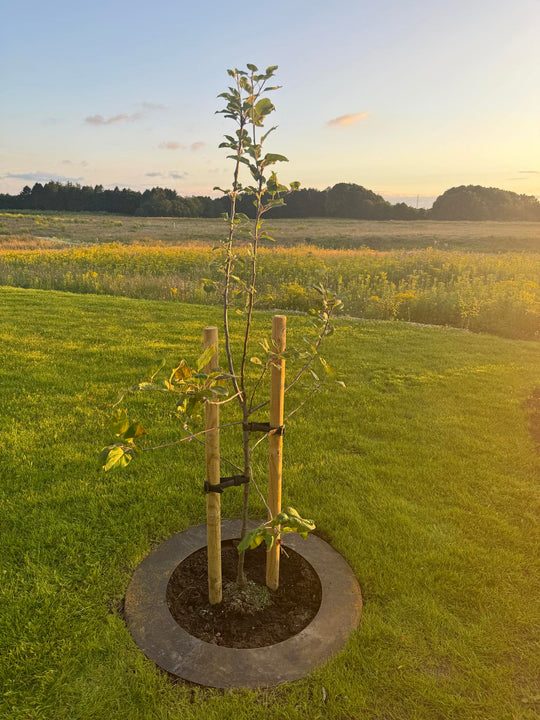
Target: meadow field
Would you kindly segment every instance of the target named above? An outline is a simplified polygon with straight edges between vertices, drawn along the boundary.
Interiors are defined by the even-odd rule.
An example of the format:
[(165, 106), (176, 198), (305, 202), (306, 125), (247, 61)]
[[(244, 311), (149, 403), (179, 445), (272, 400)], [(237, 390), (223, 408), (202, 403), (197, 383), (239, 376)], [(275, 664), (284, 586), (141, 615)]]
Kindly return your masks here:
[[(357, 317), (446, 325), (520, 339), (537, 339), (540, 335), (540, 226), (533, 223), (463, 223), (330, 221), (309, 219), (302, 221), (282, 220), (271, 223), (277, 243), (261, 249), (261, 283), (256, 306), (306, 312), (317, 298), (308, 286), (321, 281), (343, 295), (346, 314)], [(0, 219), (6, 229), (0, 237), (0, 285), (210, 304), (220, 302), (219, 294), (205, 292), (205, 279), (218, 280), (220, 276), (211, 263), (216, 258), (215, 243), (224, 235), (222, 220), (158, 218), (117, 218), (101, 215), (46, 215), (2, 213)]]
[[(0, 289), (0, 449), (2, 548), (0, 559), (0, 717), (12, 720), (256, 720), (535, 720), (538, 716), (538, 655), (534, 629), (539, 624), (537, 486), (540, 458), (530, 431), (535, 425), (530, 399), (540, 385), (539, 343), (405, 323), (341, 319), (324, 355), (343, 377), (348, 388), (320, 393), (289, 421), (284, 441), (284, 500), (315, 519), (319, 532), (345, 557), (361, 583), (364, 603), (363, 619), (342, 653), (301, 681), (269, 690), (220, 692), (173, 681), (146, 659), (130, 638), (121, 614), (121, 601), (134, 568), (157, 543), (204, 520), (203, 453), (194, 443), (143, 455), (122, 472), (102, 473), (96, 453), (112, 440), (108, 420), (119, 391), (147, 378), (163, 358), (168, 368), (200, 354), (203, 326), (221, 323), (216, 306), (6, 287)], [(151, 445), (178, 436), (170, 407), (136, 396), (129, 408), (146, 425)], [(223, 516), (239, 516), (241, 491), (235, 488), (223, 495)], [(306, 316), (289, 316), (289, 344), (307, 332)], [(255, 314), (255, 337), (268, 335), (270, 312)], [(252, 515), (261, 517), (265, 510), (256, 495), (252, 496)], [(256, 461), (256, 474), (266, 477), (265, 450)], [(287, 397), (288, 408), (303, 395), (295, 387)], [(240, 338), (240, 318), (233, 316), (232, 335)], [(232, 439), (223, 432), (224, 451), (232, 452)]]
[[(372, 221), (333, 218), (269, 219), (272, 235), (278, 244), (284, 246), (306, 245), (334, 249), (355, 249), (366, 247), (377, 250), (437, 248), (441, 249), (483, 252), (540, 252), (540, 223), (530, 222)], [(40, 241), (57, 245), (108, 243), (181, 245), (185, 243), (216, 243), (224, 237), (224, 223), (222, 219), (198, 218), (173, 218), (120, 216), (103, 213), (72, 213), (0, 211), (0, 247), (28, 246)]]

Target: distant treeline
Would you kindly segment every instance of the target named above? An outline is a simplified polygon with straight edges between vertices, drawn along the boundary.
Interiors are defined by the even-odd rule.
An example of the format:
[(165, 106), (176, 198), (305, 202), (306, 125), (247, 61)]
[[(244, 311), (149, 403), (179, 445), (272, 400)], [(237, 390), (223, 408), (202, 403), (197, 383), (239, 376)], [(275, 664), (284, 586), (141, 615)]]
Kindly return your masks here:
[[(540, 202), (534, 197), (503, 190), (478, 186), (462, 186), (449, 189), (436, 199), (432, 209), (414, 208), (404, 203), (391, 204), (372, 191), (353, 183), (339, 183), (325, 190), (301, 189), (287, 196), (286, 205), (272, 209), (271, 216), (277, 218), (330, 217), (374, 220), (414, 220), (423, 219), (446, 220), (501, 220), (540, 221)], [(0, 209), (89, 212), (104, 212), (140, 216), (201, 217), (218, 217), (228, 210), (227, 197), (213, 198), (206, 196), (181, 197), (175, 190), (157, 187), (141, 192), (128, 189), (104, 189), (102, 185), (89, 186), (51, 181), (45, 184), (35, 183), (33, 187), (25, 186), (19, 195), (0, 194)], [(237, 210), (251, 216), (254, 210), (250, 196), (243, 196), (237, 203)]]

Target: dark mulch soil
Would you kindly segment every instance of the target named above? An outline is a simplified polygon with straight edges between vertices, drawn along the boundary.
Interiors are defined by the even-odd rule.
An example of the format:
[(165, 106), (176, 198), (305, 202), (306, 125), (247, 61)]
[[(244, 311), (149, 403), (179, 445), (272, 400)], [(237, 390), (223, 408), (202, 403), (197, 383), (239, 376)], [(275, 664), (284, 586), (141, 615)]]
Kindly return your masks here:
[[(178, 624), (195, 637), (213, 644), (239, 648), (263, 647), (280, 642), (298, 633), (311, 622), (320, 607), (321, 599), (321, 584), (313, 568), (297, 553), (287, 548), (280, 561), (280, 587), (276, 592), (268, 591), (270, 602), (263, 610), (257, 610), (251, 599), (252, 593), (239, 594), (235, 589), (236, 572), (238, 553), (232, 541), (226, 541), (222, 545), (223, 602), (216, 606), (211, 606), (208, 601), (207, 566), (207, 554), (204, 548), (192, 554), (177, 567), (170, 579), (167, 590), (167, 600), (170, 611)], [(247, 551), (245, 558), (245, 571), (255, 598), (255, 606), (267, 593), (265, 586), (265, 547), (261, 546), (257, 549)]]

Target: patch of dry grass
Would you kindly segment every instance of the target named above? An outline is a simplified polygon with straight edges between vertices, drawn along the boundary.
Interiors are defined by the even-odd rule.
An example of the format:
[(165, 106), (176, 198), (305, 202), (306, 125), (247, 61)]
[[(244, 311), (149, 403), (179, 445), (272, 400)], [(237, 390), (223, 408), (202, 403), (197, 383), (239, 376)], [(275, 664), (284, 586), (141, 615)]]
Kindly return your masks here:
[[(540, 252), (540, 223), (524, 222), (370, 221), (346, 219), (318, 218), (285, 219), (273, 220), (269, 217), (269, 227), (278, 244), (287, 246), (304, 244), (330, 248), (358, 248), (365, 246), (378, 250), (426, 248), (452, 249), (485, 252)], [(135, 244), (160, 242), (176, 245), (194, 241), (214, 243), (224, 237), (225, 229), (222, 219), (202, 218), (155, 218), (82, 213), (34, 213), (0, 212), (0, 232), (60, 238), (76, 244), (100, 244), (112, 242)]]

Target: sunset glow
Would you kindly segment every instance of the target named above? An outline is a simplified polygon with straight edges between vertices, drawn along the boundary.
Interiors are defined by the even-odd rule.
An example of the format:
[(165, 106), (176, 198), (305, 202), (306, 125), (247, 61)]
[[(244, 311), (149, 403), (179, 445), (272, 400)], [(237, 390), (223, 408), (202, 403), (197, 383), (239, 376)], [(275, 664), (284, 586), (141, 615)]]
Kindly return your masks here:
[(280, 86), (275, 122), (280, 123), (280, 147), (291, 161), (282, 171), (284, 181), (299, 179), (304, 187), (324, 188), (339, 182), (356, 182), (392, 200), (429, 206), (435, 197), (454, 185), (479, 184), (540, 196), (540, 47), (537, 39), (540, 5), (534, 0), (518, 3), (477, 1), (399, 3), (391, 0), (368, 6), (348, 0), (275, 2), (271, 13), (258, 4), (249, 13), (256, 31), (237, 36), (236, 0), (225, 9), (206, 0), (196, 5), (159, 0), (154, 4), (120, 1), (112, 4), (97, 0), (84, 20), (76, 4), (55, 0), (45, 5), (31, 0), (23, 5), (8, 0), (3, 13), (2, 54), (6, 70), (0, 126), (0, 192), (17, 193), (25, 186), (52, 179), (142, 190), (157, 185), (175, 188), (181, 195), (208, 194), (228, 176), (226, 155), (217, 148), (228, 121), (213, 113), (220, 104), (216, 97), (227, 84), (226, 68), (254, 62), (262, 67), (277, 63)]

